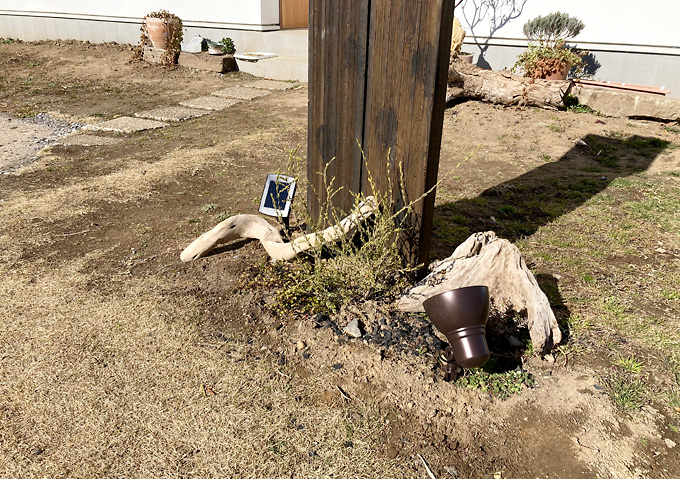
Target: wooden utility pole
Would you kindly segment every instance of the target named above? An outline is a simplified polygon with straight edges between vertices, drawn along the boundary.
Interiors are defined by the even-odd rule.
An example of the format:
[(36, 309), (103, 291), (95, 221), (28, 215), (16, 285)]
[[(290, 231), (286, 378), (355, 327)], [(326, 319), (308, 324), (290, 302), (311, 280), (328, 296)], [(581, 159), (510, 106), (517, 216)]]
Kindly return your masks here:
[[(344, 211), (350, 210), (354, 202), (351, 192), (370, 194), (368, 181), (369, 173), (378, 190), (385, 191), (392, 182), (397, 208), (419, 198), (436, 185), (440, 151), (454, 5), (454, 0), (311, 0), (310, 5), (309, 80), (308, 175), (309, 184), (308, 201), (313, 217), (320, 217), (326, 190), (322, 173), (326, 169), (328, 179), (334, 178), (334, 188), (342, 188), (331, 202)], [(414, 205), (413, 211), (404, 220), (411, 234), (401, 239), (401, 247), (411, 265), (428, 264), (435, 195), (433, 191)]]

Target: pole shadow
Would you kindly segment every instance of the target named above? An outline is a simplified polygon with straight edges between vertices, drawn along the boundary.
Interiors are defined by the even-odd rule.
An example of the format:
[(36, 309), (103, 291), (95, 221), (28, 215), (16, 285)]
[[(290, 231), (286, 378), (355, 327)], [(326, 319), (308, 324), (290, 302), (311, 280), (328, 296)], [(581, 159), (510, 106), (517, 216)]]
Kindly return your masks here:
[[(645, 171), (655, 159), (671, 143), (657, 138), (637, 136), (625, 139), (591, 135), (585, 138), (586, 145), (576, 146), (557, 161), (545, 164), (520, 176), (489, 188), (476, 197), (438, 205), (435, 209), (431, 255), (438, 259), (449, 257), (456, 247), (474, 233), (493, 230), (498, 237), (514, 242), (532, 234), (542, 226), (574, 210), (605, 189), (614, 179)], [(500, 370), (512, 369), (520, 364), (522, 352), (530, 345), (527, 328), (518, 328), (513, 318), (494, 318), (489, 324), (487, 333), (492, 354), (498, 361), (491, 362), (488, 368)], [(561, 343), (568, 343), (569, 327), (567, 323), (571, 313), (560, 295), (557, 279), (549, 274), (538, 274), (536, 278), (542, 290), (547, 296), (564, 336)], [(510, 336), (516, 338), (515, 344), (507, 343)]]
[(576, 145), (557, 161), (548, 163), (510, 180), (489, 188), (476, 197), (442, 204), (435, 207), (431, 255), (438, 259), (447, 258), (459, 244), (476, 232), (493, 231), (500, 237), (514, 242), (536, 232), (538, 228), (577, 208), (602, 191), (615, 179), (645, 171), (655, 159), (670, 143), (659, 138), (636, 136), (626, 139), (590, 135), (583, 139), (587, 145)]

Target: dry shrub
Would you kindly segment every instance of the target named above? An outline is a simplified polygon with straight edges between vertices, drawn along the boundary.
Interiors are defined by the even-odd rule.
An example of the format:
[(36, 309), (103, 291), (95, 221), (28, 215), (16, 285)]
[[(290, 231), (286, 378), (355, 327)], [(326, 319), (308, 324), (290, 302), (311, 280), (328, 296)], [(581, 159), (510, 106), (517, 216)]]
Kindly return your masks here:
[[(331, 313), (352, 302), (390, 297), (401, 291), (413, 275), (416, 269), (405, 264), (398, 245), (398, 238), (404, 231), (404, 226), (397, 220), (406, 214), (420, 198), (399, 209), (395, 203), (394, 185), (390, 182), (385, 192), (379, 192), (369, 173), (368, 183), (374, 196), (368, 197), (362, 193), (353, 193), (356, 211), (361, 201), (374, 204), (374, 214), (366, 220), (357, 224), (355, 231), (336, 242), (329, 242), (312, 246), (302, 257), (288, 264), (269, 265), (266, 269), (269, 274), (273, 274), (280, 288), (277, 295), (277, 307), (288, 310)], [(333, 205), (333, 198), (340, 190), (334, 186), (334, 178), (327, 178), (327, 169), (323, 172), (326, 189), (319, 219), (315, 221), (307, 212), (307, 206), (303, 200), (299, 221), (313, 232), (322, 232), (327, 225), (336, 225), (348, 214)], [(287, 175), (299, 178), (301, 159), (293, 151), (290, 156)]]

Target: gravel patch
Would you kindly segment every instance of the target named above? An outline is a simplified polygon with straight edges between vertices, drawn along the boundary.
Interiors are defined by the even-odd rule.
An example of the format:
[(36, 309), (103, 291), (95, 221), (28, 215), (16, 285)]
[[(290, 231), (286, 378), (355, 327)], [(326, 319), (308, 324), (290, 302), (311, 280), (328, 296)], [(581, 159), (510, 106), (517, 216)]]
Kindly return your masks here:
[(25, 119), (17, 119), (4, 115), (0, 115), (0, 173), (8, 174), (35, 161), (38, 152), (62, 138), (81, 129), (83, 125), (55, 118), (46, 113), (40, 113), (33, 117)]

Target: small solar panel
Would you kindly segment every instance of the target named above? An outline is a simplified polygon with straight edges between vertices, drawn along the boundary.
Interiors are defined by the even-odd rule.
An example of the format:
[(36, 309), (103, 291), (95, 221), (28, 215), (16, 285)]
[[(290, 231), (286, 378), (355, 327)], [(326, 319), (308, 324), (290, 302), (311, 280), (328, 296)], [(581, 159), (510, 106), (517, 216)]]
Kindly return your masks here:
[(262, 198), (260, 203), (259, 212), (270, 216), (286, 218), (289, 216), (291, 204), (295, 193), (296, 182), (294, 178), (275, 174), (269, 174), (266, 181)]

